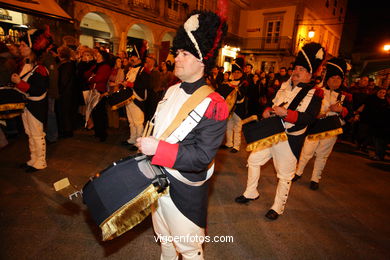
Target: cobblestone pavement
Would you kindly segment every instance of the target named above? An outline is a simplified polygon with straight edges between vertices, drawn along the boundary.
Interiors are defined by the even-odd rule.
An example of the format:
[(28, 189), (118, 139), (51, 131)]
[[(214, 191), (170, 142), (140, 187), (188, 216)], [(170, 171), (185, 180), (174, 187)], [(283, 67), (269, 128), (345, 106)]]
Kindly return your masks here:
[[(373, 162), (362, 154), (354, 152), (353, 145), (346, 143), (338, 143), (327, 164), (319, 190), (313, 191), (308, 188), (312, 166), (312, 162), (308, 164), (304, 175), (298, 182), (293, 184), (284, 214), (276, 221), (268, 221), (264, 215), (272, 204), (277, 182), (272, 162), (267, 163), (262, 169), (259, 187), (260, 199), (247, 205), (237, 205), (233, 199), (243, 193), (246, 183), (246, 160), (249, 154), (242, 149), (237, 155), (221, 149), (216, 157), (216, 171), (211, 184), (207, 233), (212, 238), (217, 235), (221, 239), (233, 239), (233, 242), (210, 242), (205, 244), (205, 259), (390, 259), (390, 188), (390, 162)], [(24, 135), (12, 140), (9, 145), (0, 151), (0, 259), (136, 259), (159, 259), (160, 248), (155, 240), (150, 217), (130, 231), (120, 237), (108, 242), (100, 242), (100, 230), (93, 222), (80, 198), (69, 200), (54, 190), (53, 183), (67, 176), (80, 190), (90, 177), (113, 162), (132, 153), (119, 143), (126, 138), (127, 129), (123, 127), (119, 129), (110, 129), (110, 136), (105, 143), (98, 142), (90, 131), (78, 130), (73, 138), (63, 139), (48, 146), (48, 168), (32, 174), (26, 173), (17, 167), (28, 159), (27, 139)]]

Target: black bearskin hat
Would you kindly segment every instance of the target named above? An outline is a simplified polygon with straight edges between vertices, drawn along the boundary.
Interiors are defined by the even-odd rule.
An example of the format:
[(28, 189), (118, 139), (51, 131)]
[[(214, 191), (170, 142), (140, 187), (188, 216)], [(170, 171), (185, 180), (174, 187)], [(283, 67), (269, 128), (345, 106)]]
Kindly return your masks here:
[[(205, 71), (206, 71), (213, 67), (224, 36), (226, 35), (227, 29), (226, 17), (224, 13), (218, 14), (208, 11), (202, 11), (194, 10), (184, 24), (180, 26), (173, 41), (173, 45), (171, 49), (172, 53), (175, 55), (177, 50), (182, 49), (188, 51), (205, 64)], [(223, 11), (224, 7), (221, 7), (219, 11)]]
[(232, 72), (236, 71), (238, 70), (242, 72), (244, 67), (244, 59), (241, 57), (237, 57), (232, 63)]
[(341, 77), (343, 79), (345, 74), (347, 70), (347, 64), (345, 60), (340, 58), (333, 58), (329, 60), (328, 60), (326, 65), (326, 69), (325, 82), (331, 77), (337, 75)]
[(29, 30), (24, 34), (20, 37), (20, 41), (22, 41), (26, 43), (38, 57), (53, 43), (53, 39), (52, 37), (48, 26), (47, 25), (45, 29), (31, 29)]
[(294, 65), (294, 67), (298, 65), (303, 67), (307, 69), (307, 71), (311, 74), (315, 73), (322, 62), (325, 58), (326, 54), (325, 49), (319, 43), (311, 42), (312, 43), (305, 44), (299, 52), (296, 58)]

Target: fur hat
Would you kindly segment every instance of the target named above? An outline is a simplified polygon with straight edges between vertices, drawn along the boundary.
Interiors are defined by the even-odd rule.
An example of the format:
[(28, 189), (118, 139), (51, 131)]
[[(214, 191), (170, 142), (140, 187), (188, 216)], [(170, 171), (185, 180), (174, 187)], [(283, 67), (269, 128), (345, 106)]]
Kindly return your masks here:
[(326, 54), (325, 49), (319, 43), (311, 42), (312, 43), (305, 44), (299, 52), (296, 58), (294, 65), (294, 67), (298, 65), (303, 67), (307, 69), (307, 71), (311, 74), (315, 73), (322, 62), (325, 58)]
[(347, 64), (345, 60), (340, 58), (333, 58), (329, 60), (328, 60), (326, 65), (326, 69), (325, 82), (331, 77), (337, 75), (341, 77), (343, 79), (345, 74), (347, 70)]
[(53, 43), (53, 39), (52, 37), (48, 26), (47, 25), (45, 29), (31, 29), (27, 31), (28, 32), (24, 34), (20, 37), (20, 41), (22, 41), (26, 43), (38, 57)]
[[(218, 14), (207, 11), (194, 10), (184, 24), (180, 26), (173, 41), (173, 45), (171, 49), (172, 53), (175, 55), (176, 51), (180, 49), (188, 51), (205, 64), (206, 68), (205, 69), (206, 71), (214, 66), (216, 57), (218, 54), (218, 50), (227, 31), (227, 25), (226, 20), (227, 8), (226, 3), (222, 3), (225, 6), (219, 6), (218, 9), (221, 12)], [(221, 4), (220, 0), (218, 4)]]
[(238, 70), (242, 72), (244, 67), (244, 59), (241, 57), (237, 57), (232, 63), (232, 72), (236, 71)]

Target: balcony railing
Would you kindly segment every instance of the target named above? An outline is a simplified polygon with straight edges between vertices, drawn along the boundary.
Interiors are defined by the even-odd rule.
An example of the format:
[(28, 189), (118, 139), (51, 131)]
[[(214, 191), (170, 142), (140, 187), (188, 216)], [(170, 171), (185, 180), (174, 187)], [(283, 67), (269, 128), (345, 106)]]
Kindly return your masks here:
[(247, 38), (243, 39), (242, 44), (242, 49), (250, 50), (265, 51), (272, 51), (291, 50), (292, 48), (292, 40), (291, 38), (286, 36), (281, 36), (283, 37), (265, 37), (251, 38)]
[(131, 9), (144, 12), (147, 13), (157, 15), (159, 12), (158, 0), (128, 0), (128, 5)]

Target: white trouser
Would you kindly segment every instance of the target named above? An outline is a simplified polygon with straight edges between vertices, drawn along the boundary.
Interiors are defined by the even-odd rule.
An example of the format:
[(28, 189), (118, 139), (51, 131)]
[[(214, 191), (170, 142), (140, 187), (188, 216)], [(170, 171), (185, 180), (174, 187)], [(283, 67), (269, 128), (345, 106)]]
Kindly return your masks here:
[(300, 157), (300, 159), (297, 167), (296, 174), (300, 176), (303, 174), (304, 169), (308, 162), (314, 155), (316, 156), (314, 164), (313, 169), (311, 180), (318, 183), (320, 181), (322, 172), (326, 164), (327, 159), (332, 151), (333, 147), (337, 140), (337, 135), (332, 137), (326, 138), (318, 140), (310, 140), (306, 138)]
[(181, 213), (174, 204), (169, 194), (169, 193), (159, 198), (157, 204), (152, 209), (152, 218), (154, 230), (157, 235), (162, 238), (183, 238), (174, 240), (164, 239), (160, 240), (162, 253), (161, 254), (161, 260), (175, 260), (179, 259), (177, 254), (181, 254), (183, 260), (192, 259), (197, 260), (204, 259), (203, 255), (202, 244), (204, 240), (205, 232), (204, 228), (199, 227)]
[(278, 214), (282, 214), (288, 197), (289, 189), (291, 185), (291, 180), (294, 176), (297, 162), (296, 158), (292, 152), (287, 140), (274, 145), (272, 147), (256, 151), (252, 151), (248, 159), (248, 177), (246, 190), (243, 195), (247, 198), (255, 198), (259, 196), (257, 188), (260, 176), (260, 168), (272, 158), (277, 175), (278, 180), (279, 179), (276, 193), (274, 203), (271, 209), (275, 210)]
[(37, 169), (43, 169), (47, 167), (46, 160), (46, 150), (45, 133), (43, 130), (43, 123), (36, 119), (26, 107), (22, 115), (22, 119), (25, 131), (28, 136), (30, 153), (31, 158), (27, 163), (28, 165), (33, 167)]
[(238, 150), (240, 149), (241, 140), (242, 122), (241, 118), (235, 113), (233, 113), (231, 117), (228, 120), (227, 124), (226, 137), (226, 141), (225, 145), (229, 147), (232, 147)]
[(142, 136), (143, 131), (144, 115), (143, 111), (136, 105), (135, 106), (134, 102), (130, 102), (130, 103), (126, 105), (126, 112), (129, 123), (130, 133), (130, 138), (126, 141), (131, 144), (135, 144), (137, 138)]

